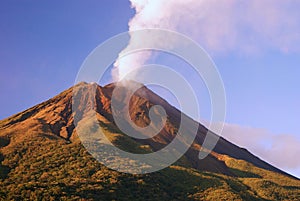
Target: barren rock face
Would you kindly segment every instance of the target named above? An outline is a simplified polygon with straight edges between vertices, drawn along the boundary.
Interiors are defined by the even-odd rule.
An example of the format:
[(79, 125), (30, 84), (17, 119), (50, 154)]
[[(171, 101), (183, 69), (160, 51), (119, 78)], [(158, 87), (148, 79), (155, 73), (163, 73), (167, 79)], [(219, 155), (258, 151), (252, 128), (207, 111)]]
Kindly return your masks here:
[[(131, 96), (129, 102), (129, 113), (130, 119), (137, 127), (157, 126), (151, 123), (149, 112), (154, 105), (160, 105), (165, 109), (166, 117), (166, 122), (158, 134), (147, 139), (138, 139), (128, 136), (119, 129), (113, 116), (111, 98), (117, 83), (110, 84), (103, 87), (94, 84), (80, 83), (49, 100), (35, 106), (27, 110), (0, 121), (0, 200), (145, 200), (299, 200), (300, 192), (300, 182), (296, 179), (256, 157), (246, 150), (231, 143), (221, 137), (214, 149), (205, 159), (199, 160), (198, 155), (205, 137), (208, 130), (202, 125), (188, 118), (184, 130), (186, 135), (192, 135), (191, 127), (197, 125), (198, 129), (192, 145), (182, 157), (170, 167), (151, 174), (139, 175), (132, 175), (118, 172), (110, 169), (97, 161), (85, 148), (77, 134), (79, 127), (75, 127), (74, 122), (78, 122), (82, 125), (87, 125), (91, 131), (96, 131), (97, 127), (89, 121), (91, 112), (96, 118), (96, 123), (101, 126), (107, 139), (117, 147), (131, 153), (147, 153), (159, 150), (168, 145), (178, 134), (182, 113), (146, 87), (135, 82), (127, 82), (127, 85), (123, 83), (115, 98), (119, 106), (123, 105), (133, 85), (139, 85), (140, 89)], [(114, 112), (116, 116), (124, 114), (122, 107), (116, 107)], [(131, 165), (134, 161), (130, 160), (118, 165)], [(152, 110), (157, 115), (162, 114), (157, 110)], [(100, 144), (109, 143), (103, 139)], [(73, 110), (72, 106), (76, 105), (77, 111)], [(110, 152), (102, 154), (110, 155)], [(115, 161), (117, 165), (121, 161)]]
[[(19, 142), (39, 134), (54, 135), (68, 141), (78, 141), (74, 122), (74, 118), (82, 119), (84, 114), (88, 112), (82, 110), (91, 110), (96, 111), (97, 117), (102, 126), (116, 127), (112, 114), (111, 105), (111, 97), (117, 83), (113, 83), (102, 87), (95, 84), (80, 83), (49, 100), (0, 122), (0, 129), (1, 145), (5, 151), (5, 146), (10, 147)], [(153, 151), (159, 150), (171, 142), (176, 135), (180, 122), (181, 112), (169, 104), (163, 99), (144, 86), (138, 83), (129, 81), (125, 84), (121, 84), (121, 89), (116, 96), (120, 106), (128, 94), (132, 85), (139, 85), (140, 87), (130, 99), (129, 108), (129, 114), (132, 121), (139, 127), (144, 127), (150, 124), (149, 112), (152, 106), (156, 105), (160, 105), (165, 109), (167, 116), (167, 120), (162, 130), (155, 136), (145, 140), (129, 138), (142, 146), (146, 146)], [(285, 174), (285, 173), (259, 159), (247, 151), (221, 138), (212, 153), (206, 158), (200, 161), (198, 158), (198, 154), (208, 129), (199, 124), (198, 132), (191, 148), (186, 152), (185, 157), (186, 162), (192, 167), (201, 170), (217, 172), (229, 175), (234, 175), (218, 155), (227, 155), (234, 158), (244, 160), (262, 168)], [(76, 113), (72, 110), (72, 101), (78, 105)], [(80, 94), (76, 100), (71, 100), (74, 93)], [(117, 143), (122, 144), (122, 140), (119, 139)], [(190, 119), (191, 124), (197, 123)], [(187, 128), (185, 132), (190, 132)], [(127, 136), (123, 135), (123, 137), (130, 138)]]

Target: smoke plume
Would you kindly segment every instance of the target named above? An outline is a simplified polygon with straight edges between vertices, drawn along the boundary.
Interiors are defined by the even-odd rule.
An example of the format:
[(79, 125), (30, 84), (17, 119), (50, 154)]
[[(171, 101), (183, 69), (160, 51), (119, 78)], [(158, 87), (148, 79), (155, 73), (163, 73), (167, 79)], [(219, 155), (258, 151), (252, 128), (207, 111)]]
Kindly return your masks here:
[[(266, 50), (275, 50), (284, 52), (299, 51), (296, 42), (300, 42), (300, 12), (296, 9), (299, 7), (300, 1), (294, 0), (263, 0), (265, 1), (257, 0), (246, 1), (234, 0), (135, 0), (130, 0), (132, 8), (135, 10), (135, 15), (129, 22), (129, 31), (150, 28), (161, 28), (180, 32), (190, 37), (196, 41), (209, 53), (213, 55), (234, 52), (240, 54), (255, 54), (260, 53)], [(133, 54), (123, 57), (121, 52), (119, 58), (115, 64), (114, 78), (118, 79), (124, 76), (129, 70), (138, 68), (146, 62), (152, 55), (151, 51), (146, 51)], [(127, 49), (136, 43), (141, 43), (143, 40), (131, 37)], [(168, 43), (167, 37), (164, 41), (153, 40), (152, 43), (163, 42)], [(146, 39), (151, 41), (151, 38)]]

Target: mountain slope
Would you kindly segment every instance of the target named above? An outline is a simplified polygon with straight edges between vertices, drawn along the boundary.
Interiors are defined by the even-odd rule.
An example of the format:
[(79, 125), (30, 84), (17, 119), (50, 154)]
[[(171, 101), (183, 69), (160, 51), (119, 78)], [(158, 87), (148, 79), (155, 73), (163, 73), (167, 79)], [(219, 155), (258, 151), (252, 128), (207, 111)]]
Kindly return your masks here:
[[(74, 124), (74, 118), (85, 119), (81, 116), (85, 111), (77, 111), (76, 115), (72, 112), (72, 95), (74, 90), (81, 94), (77, 104), (88, 105), (81, 110), (95, 108), (98, 120), (105, 130), (105, 135), (117, 146), (125, 150), (138, 153), (156, 151), (170, 143), (175, 136), (177, 131), (181, 113), (147, 88), (143, 86), (134, 94), (130, 101), (129, 114), (135, 124), (142, 127), (148, 125), (150, 121), (148, 114), (151, 107), (158, 104), (164, 107), (168, 116), (168, 121), (160, 133), (154, 137), (146, 140), (136, 140), (125, 135), (117, 128), (114, 122), (110, 105), (111, 97), (115, 84), (110, 84), (103, 87), (93, 84), (81, 83), (47, 101), (4, 120), (0, 121), (0, 196), (3, 200), (27, 198), (34, 200), (42, 197), (46, 200), (52, 199), (73, 200), (81, 199), (94, 200), (215, 200), (221, 199), (234, 200), (298, 200), (300, 196), (300, 181), (296, 179), (256, 157), (249, 152), (221, 138), (211, 154), (203, 160), (198, 160), (198, 154), (207, 131), (205, 127), (200, 125), (193, 145), (181, 159), (170, 167), (155, 173), (140, 175), (131, 175), (117, 172), (109, 169), (97, 162), (85, 149), (78, 138)], [(125, 85), (119, 96), (121, 100), (129, 92)], [(96, 97), (92, 96), (91, 89), (96, 89)], [(196, 123), (191, 119), (191, 123)]]

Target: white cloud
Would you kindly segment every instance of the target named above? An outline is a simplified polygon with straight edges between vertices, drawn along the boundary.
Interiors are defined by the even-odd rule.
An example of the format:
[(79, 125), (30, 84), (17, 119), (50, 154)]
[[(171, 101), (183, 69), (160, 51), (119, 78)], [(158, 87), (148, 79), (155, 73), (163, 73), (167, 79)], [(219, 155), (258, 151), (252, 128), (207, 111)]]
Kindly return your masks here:
[(300, 170), (300, 160), (298, 160), (300, 151), (300, 140), (297, 136), (289, 134), (275, 134), (271, 133), (264, 129), (253, 128), (249, 127), (243, 127), (238, 125), (230, 124), (225, 124), (222, 136), (232, 142), (242, 147), (244, 147), (254, 154), (260, 157), (264, 160), (274, 165), (279, 168), (289, 170)]

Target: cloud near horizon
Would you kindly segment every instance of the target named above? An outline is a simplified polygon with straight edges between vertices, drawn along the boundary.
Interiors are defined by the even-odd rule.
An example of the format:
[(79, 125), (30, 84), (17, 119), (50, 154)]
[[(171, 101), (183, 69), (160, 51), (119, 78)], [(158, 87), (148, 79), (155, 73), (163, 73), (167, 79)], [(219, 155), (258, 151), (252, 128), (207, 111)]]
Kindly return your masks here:
[(238, 125), (225, 123), (222, 135), (224, 138), (238, 145), (247, 149), (254, 154), (260, 157), (264, 160), (281, 169), (300, 170), (300, 160), (298, 160), (300, 151), (300, 140), (297, 136), (289, 134), (274, 134), (264, 129), (245, 127)]
[[(211, 54), (226, 54), (232, 52), (240, 54), (256, 54), (268, 50), (276, 50), (286, 53), (300, 51), (299, 43), (300, 41), (300, 1), (294, 0), (267, 0), (263, 1), (259, 0), (246, 1), (232, 0), (130, 0), (132, 8), (137, 12), (129, 22), (129, 31), (131, 31), (148, 28), (159, 28), (177, 31), (190, 37), (201, 45), (206, 50)], [(144, 53), (134, 54), (125, 57), (116, 62), (115, 65), (118, 69), (118, 75), (114, 75), (115, 78), (123, 75), (133, 68), (137, 68), (144, 64), (152, 55), (148, 52)], [(131, 37), (127, 48), (141, 40)], [(152, 40), (153, 43), (161, 42), (168, 43), (167, 37), (164, 41)]]

